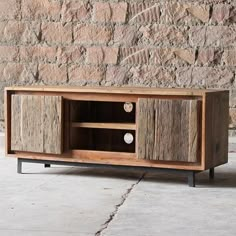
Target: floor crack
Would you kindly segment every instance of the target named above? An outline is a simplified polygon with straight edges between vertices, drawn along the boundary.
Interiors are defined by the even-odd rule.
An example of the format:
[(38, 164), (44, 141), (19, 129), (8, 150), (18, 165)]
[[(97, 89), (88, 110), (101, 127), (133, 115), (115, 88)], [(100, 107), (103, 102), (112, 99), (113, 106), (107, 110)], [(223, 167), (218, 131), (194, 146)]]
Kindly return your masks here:
[(121, 202), (115, 206), (115, 210), (111, 213), (109, 217), (99, 230), (95, 233), (95, 236), (101, 236), (102, 232), (106, 229), (107, 229), (109, 225), (116, 215), (119, 209), (124, 203), (133, 189), (135, 188), (144, 177), (146, 173), (143, 173), (139, 179), (133, 184), (132, 184), (130, 188), (126, 189), (128, 190), (123, 194), (121, 198)]

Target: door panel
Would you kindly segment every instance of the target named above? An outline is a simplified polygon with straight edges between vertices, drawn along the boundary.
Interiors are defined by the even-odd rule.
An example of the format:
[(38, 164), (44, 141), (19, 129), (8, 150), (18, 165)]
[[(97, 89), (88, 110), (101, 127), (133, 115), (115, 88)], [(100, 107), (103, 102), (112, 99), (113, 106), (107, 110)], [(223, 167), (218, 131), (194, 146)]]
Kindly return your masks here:
[(139, 99), (137, 113), (138, 122), (137, 147), (138, 159), (173, 161), (197, 162), (197, 160), (199, 149), (199, 141), (200, 133), (199, 135), (200, 125), (200, 101), (194, 100), (183, 100), (147, 99)]
[(11, 100), (11, 150), (19, 151), (38, 152), (43, 153), (62, 154), (62, 97), (58, 96), (49, 96), (27, 95), (12, 95)]

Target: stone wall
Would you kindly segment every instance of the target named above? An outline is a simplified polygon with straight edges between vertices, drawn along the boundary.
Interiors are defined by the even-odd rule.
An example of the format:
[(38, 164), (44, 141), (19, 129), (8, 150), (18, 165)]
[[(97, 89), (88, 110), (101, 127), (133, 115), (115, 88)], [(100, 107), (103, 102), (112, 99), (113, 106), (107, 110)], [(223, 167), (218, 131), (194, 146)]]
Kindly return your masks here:
[(236, 127), (236, 91), (235, 87), (236, 57), (236, 0), (134, 0), (111, 0), (107, 1), (89, 0), (0, 0), (0, 88), (1, 92), (0, 103), (0, 129), (4, 130), (3, 123), (3, 88), (8, 85), (18, 84), (23, 85), (42, 84), (53, 85), (76, 85), (125, 86), (129, 85), (157, 87), (174, 87), (225, 88), (231, 90), (230, 107), (230, 123), (231, 135)]

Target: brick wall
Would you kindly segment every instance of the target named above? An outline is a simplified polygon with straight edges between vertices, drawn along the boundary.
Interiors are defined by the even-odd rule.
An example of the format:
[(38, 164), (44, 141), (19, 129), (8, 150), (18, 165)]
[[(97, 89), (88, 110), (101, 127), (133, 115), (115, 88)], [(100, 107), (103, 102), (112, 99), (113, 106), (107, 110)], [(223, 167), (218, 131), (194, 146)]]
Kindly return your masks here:
[(0, 103), (0, 129), (3, 130), (3, 88), (8, 85), (18, 84), (23, 85), (39, 84), (60, 85), (87, 85), (118, 86), (129, 85), (159, 87), (188, 87), (211, 88), (225, 88), (231, 90), (230, 107), (230, 123), (231, 135), (236, 127), (236, 91), (235, 87), (236, 59), (236, 0), (134, 0), (111, 0), (107, 1), (89, 0), (85, 1), (77, 0), (0, 0), (0, 88), (1, 92)]

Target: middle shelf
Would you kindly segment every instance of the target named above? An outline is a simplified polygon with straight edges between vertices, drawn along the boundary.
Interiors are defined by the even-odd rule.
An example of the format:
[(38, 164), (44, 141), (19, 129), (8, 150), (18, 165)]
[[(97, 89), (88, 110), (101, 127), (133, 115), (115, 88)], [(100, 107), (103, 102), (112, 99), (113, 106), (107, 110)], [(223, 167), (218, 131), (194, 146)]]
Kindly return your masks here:
[(136, 130), (136, 124), (134, 123), (110, 123), (92, 122), (72, 122), (71, 125), (72, 128), (90, 128), (107, 129), (112, 129), (129, 130)]

